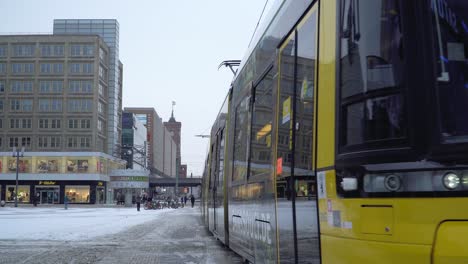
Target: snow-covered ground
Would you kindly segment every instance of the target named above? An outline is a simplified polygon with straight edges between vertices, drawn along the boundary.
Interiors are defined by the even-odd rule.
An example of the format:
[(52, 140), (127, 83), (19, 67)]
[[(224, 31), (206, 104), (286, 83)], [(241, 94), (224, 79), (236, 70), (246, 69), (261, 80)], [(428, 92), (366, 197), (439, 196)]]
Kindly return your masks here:
[(152, 210), (142, 210), (139, 212), (134, 208), (74, 208), (72, 207), (67, 210), (59, 207), (39, 208), (21, 208), (5, 207), (0, 209), (0, 240), (8, 239), (31, 240), (55, 240), (74, 241), (87, 240), (99, 236), (117, 233), (125, 230), (133, 226), (162, 217), (174, 209)]

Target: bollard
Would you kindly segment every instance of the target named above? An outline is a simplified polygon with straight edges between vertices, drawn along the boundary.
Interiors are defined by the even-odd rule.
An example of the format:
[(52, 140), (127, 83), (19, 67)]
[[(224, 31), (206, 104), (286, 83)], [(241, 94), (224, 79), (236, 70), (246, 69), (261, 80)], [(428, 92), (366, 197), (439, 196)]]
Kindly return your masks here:
[(68, 199), (66, 195), (64, 197), (64, 209), (67, 210), (68, 208)]

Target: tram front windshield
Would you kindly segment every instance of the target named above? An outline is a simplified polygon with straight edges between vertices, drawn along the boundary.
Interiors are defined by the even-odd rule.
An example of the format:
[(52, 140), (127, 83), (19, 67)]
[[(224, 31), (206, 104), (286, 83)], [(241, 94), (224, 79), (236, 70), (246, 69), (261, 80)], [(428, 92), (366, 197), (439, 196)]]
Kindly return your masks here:
[(437, 58), (437, 69), (438, 93), (440, 117), (441, 131), (444, 141), (449, 143), (468, 142), (468, 62), (467, 58), (468, 46), (468, 22), (466, 19), (468, 16), (468, 8), (466, 4), (466, 0), (429, 0), (431, 3), (431, 8), (433, 20), (433, 32)]

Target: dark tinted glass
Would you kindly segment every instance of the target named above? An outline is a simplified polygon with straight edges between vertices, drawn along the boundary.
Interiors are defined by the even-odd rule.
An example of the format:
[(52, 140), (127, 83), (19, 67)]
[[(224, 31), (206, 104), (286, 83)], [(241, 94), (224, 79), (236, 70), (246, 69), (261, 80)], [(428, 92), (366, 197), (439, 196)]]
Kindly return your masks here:
[(341, 42), (340, 47), (341, 57), (340, 64), (341, 68), (340, 77), (341, 108), (340, 145), (345, 146), (361, 144), (372, 141), (402, 138), (407, 135), (407, 125), (405, 115), (405, 101), (402, 94), (404, 82), (403, 77), (404, 52), (402, 39), (403, 37), (399, 1), (395, 0), (341, 0)]
[(271, 143), (272, 138), (271, 133), (272, 128), (273, 108), (274, 103), (272, 96), (272, 76), (269, 72), (255, 89), (255, 99), (253, 107), (251, 146), (250, 173), (250, 177), (261, 176), (269, 177), (271, 170)]
[(433, 15), (433, 32), (436, 49), (438, 74), (438, 90), (440, 110), (440, 116), (441, 130), (442, 134), (447, 141), (468, 141), (468, 68), (466, 55), (468, 51), (468, 26), (465, 21), (468, 15), (468, 6), (466, 0), (431, 0), (431, 8)]
[(235, 115), (235, 124), (234, 147), (234, 160), (233, 181), (237, 181), (246, 179), (247, 173), (247, 159), (249, 136), (249, 128), (250, 122), (249, 117), (250, 97), (248, 97), (241, 101), (241, 102), (237, 107)]

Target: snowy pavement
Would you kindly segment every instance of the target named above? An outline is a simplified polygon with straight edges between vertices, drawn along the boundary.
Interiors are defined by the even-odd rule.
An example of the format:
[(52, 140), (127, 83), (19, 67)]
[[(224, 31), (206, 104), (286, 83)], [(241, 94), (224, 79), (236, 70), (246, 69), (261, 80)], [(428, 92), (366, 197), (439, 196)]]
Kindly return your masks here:
[(0, 243), (0, 263), (99, 263), (103, 264), (126, 263), (211, 263), (242, 263), (242, 259), (232, 252), (225, 248), (209, 234), (203, 224), (198, 208), (187, 208), (156, 210), (142, 210), (138, 213), (135, 208), (71, 208), (67, 211), (62, 208), (0, 208)]

